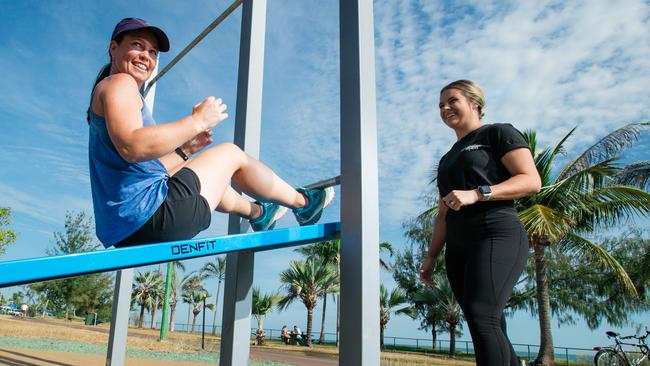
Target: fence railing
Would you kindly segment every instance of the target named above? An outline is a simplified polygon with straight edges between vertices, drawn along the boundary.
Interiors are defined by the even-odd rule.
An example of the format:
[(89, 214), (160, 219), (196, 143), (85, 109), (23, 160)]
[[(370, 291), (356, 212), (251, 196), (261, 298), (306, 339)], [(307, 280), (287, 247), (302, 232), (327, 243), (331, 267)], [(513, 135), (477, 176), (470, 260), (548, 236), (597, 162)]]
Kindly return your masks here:
[[(449, 353), (450, 339), (436, 339), (435, 346), (431, 339), (402, 337), (384, 336), (385, 351), (399, 351), (429, 354), (434, 353)], [(555, 353), (555, 361), (557, 365), (591, 365), (595, 353), (593, 349), (569, 347), (554, 347)], [(537, 354), (539, 350), (539, 345), (520, 343), (513, 343), (513, 347), (520, 358), (531, 361)], [(473, 354), (474, 349), (471, 341), (463, 340), (455, 340), (455, 353), (460, 356)], [(281, 329), (265, 328), (264, 330), (266, 339), (280, 340)], [(175, 323), (175, 332), (191, 332), (191, 324)], [(336, 333), (324, 332), (324, 343), (334, 345), (336, 341)], [(312, 341), (317, 342), (320, 336), (320, 330), (312, 330)], [(194, 333), (201, 334), (203, 326), (197, 322), (194, 329)], [(213, 333), (212, 325), (205, 324), (205, 334), (209, 335)], [(215, 325), (214, 332), (218, 337), (221, 333), (221, 325)], [(130, 326), (137, 326), (137, 319), (131, 318)], [(251, 337), (253, 337), (257, 329), (251, 327)], [(144, 328), (149, 328), (151, 322), (145, 322)], [(160, 329), (160, 322), (157, 322), (156, 327)], [(304, 334), (306, 328), (301, 328)], [(292, 326), (288, 329), (291, 331)]]

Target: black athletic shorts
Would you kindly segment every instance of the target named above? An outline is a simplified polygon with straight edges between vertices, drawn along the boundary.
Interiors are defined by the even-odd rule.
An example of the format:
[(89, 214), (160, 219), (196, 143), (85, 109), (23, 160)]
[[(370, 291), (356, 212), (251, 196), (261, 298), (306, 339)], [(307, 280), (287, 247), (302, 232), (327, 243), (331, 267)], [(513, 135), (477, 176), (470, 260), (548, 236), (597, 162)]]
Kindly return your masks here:
[(120, 247), (163, 242), (190, 239), (209, 227), (211, 220), (211, 212), (208, 203), (204, 197), (200, 195), (200, 181), (194, 172), (190, 169), (185, 167), (168, 179), (168, 191), (165, 200), (148, 221), (133, 234), (116, 244), (115, 247)]

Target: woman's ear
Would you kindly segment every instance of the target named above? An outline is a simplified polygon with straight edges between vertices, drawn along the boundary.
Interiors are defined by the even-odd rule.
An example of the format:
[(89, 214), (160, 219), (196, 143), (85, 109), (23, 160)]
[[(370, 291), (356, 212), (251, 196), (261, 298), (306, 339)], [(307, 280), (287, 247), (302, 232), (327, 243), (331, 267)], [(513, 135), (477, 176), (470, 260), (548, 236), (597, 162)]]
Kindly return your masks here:
[(109, 56), (112, 63), (113, 60), (113, 54), (119, 45), (118, 44), (115, 40), (112, 40), (109, 45), (109, 50), (108, 48)]

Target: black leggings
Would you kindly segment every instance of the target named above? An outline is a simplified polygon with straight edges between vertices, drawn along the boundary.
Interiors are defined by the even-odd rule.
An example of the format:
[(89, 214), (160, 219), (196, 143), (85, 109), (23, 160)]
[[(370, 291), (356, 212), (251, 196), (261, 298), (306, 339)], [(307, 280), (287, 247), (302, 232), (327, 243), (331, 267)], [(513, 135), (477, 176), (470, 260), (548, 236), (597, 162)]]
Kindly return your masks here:
[(510, 208), (499, 208), (465, 217), (460, 212), (447, 215), (446, 238), (446, 252), (445, 256), (447, 273), (452, 289), (464, 313), (472, 338), (478, 366), (518, 366), (516, 355), (506, 333), (503, 310), (525, 265), (528, 253), (527, 233), (521, 224), (514, 209)]

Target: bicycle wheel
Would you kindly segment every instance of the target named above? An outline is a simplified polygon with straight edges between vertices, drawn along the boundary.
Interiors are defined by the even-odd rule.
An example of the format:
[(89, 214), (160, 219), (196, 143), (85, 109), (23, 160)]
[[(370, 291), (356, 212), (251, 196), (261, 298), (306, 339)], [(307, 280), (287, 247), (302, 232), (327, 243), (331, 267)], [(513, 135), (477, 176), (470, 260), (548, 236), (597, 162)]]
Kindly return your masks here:
[(624, 359), (614, 350), (608, 349), (602, 349), (595, 355), (594, 360), (594, 366), (628, 366)]

